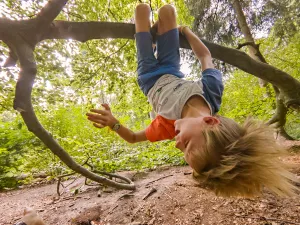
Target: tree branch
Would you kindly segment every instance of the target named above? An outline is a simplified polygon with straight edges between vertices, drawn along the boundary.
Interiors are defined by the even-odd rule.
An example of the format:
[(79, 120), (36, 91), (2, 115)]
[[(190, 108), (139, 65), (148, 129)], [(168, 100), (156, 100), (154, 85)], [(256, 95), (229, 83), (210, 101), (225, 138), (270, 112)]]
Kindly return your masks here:
[[(272, 66), (253, 59), (244, 52), (234, 49), (218, 45), (205, 40), (202, 40), (204, 44), (208, 47), (212, 55), (212, 57), (234, 66), (246, 72), (263, 79), (277, 86), (286, 97), (285, 102), (288, 106), (292, 103), (300, 105), (300, 82), (298, 81), (288, 74)], [(47, 39), (67, 39), (69, 38), (83, 42), (94, 39), (119, 38), (134, 39), (134, 32), (135, 34), (134, 24), (106, 22), (76, 22), (54, 21), (53, 26), (49, 27), (47, 32), (42, 36), (40, 41)], [(182, 48), (191, 49), (190, 45), (184, 37), (180, 35), (180, 45)]]
[[(209, 49), (213, 57), (224, 62), (232, 65), (248, 73), (263, 79), (278, 87), (285, 97), (284, 101), (287, 106), (294, 105), (300, 105), (300, 82), (298, 81), (288, 74), (274, 67), (253, 59), (245, 53), (235, 49), (229, 48), (212, 43), (205, 40), (202, 40)], [(72, 39), (84, 42), (88, 40), (94, 39), (117, 38), (134, 39), (134, 35), (135, 31), (134, 24), (106, 22), (98, 22), (94, 21), (90, 22), (78, 22), (54, 21), (45, 31), (39, 38), (38, 42), (47, 39)], [(184, 37), (180, 35), (180, 47), (190, 49), (190, 45)], [(7, 30), (7, 26), (0, 21), (0, 40), (1, 38), (1, 29)]]
[(38, 30), (39, 28), (38, 33), (42, 33), (42, 30), (45, 30), (53, 21), (61, 11), (67, 2), (69, 0), (49, 0), (47, 3), (37, 15), (35, 19), (37, 22)]
[(248, 41), (250, 42), (239, 43), (237, 49), (241, 49), (242, 47), (250, 45), (251, 46), (255, 48), (258, 46), (252, 41)]

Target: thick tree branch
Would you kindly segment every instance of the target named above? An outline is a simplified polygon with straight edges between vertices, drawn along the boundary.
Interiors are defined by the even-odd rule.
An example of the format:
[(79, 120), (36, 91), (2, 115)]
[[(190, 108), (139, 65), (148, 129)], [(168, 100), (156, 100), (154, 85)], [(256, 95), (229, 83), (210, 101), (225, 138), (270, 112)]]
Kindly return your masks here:
[[(253, 59), (244, 52), (234, 49), (229, 48), (212, 43), (205, 40), (202, 40), (209, 49), (213, 57), (224, 62), (232, 65), (248, 73), (252, 74), (269, 82), (278, 87), (285, 98), (285, 103), (288, 107), (291, 105), (300, 105), (300, 82), (295, 79), (288, 74), (274, 67)], [(46, 39), (74, 39), (82, 42), (93, 39), (117, 38), (134, 39), (134, 32), (135, 34), (134, 24), (106, 22), (78, 22), (54, 21), (40, 37), (39, 35), (39, 41)], [(190, 46), (184, 37), (180, 36), (180, 47), (190, 49)], [(0, 23), (0, 30), (7, 28), (4, 23)], [(0, 32), (0, 39), (1, 37), (1, 30)]]
[(81, 174), (86, 177), (92, 180), (109, 186), (131, 190), (135, 190), (135, 186), (132, 181), (126, 180), (129, 183), (117, 183), (104, 177), (103, 177), (91, 172), (84, 167), (75, 162), (72, 158), (53, 138), (51, 134), (47, 132), (39, 122), (36, 116), (32, 107), (31, 100), (31, 93), (34, 80), (37, 72), (36, 65), (33, 53), (33, 49), (24, 43), (17, 46), (17, 54), (20, 61), (20, 65), (21, 69), (17, 83), (16, 91), (16, 95), (14, 103), (14, 108), (20, 112), (30, 132), (32, 132), (57, 156), (71, 169), (76, 172)]
[(41, 38), (40, 42), (45, 39), (71, 39), (83, 42), (94, 39), (118, 38), (129, 39), (134, 39), (135, 29), (134, 24), (125, 23), (107, 22), (89, 21), (91, 22), (73, 22), (61, 21), (57, 20), (52, 23), (52, 26), (48, 27), (48, 29)]
[[(278, 87), (285, 96), (285, 103), (288, 106), (292, 104), (300, 105), (300, 82), (298, 81), (288, 74), (274, 67), (253, 59), (244, 52), (234, 49), (218, 45), (205, 40), (202, 40), (209, 49), (213, 57), (224, 62), (232, 65), (244, 71), (267, 81)], [(117, 38), (134, 39), (134, 24), (106, 22), (78, 22), (54, 21), (53, 26), (49, 27), (47, 32), (45, 32), (40, 41), (44, 39), (67, 39), (69, 38), (83, 42), (94, 39)], [(180, 47), (190, 49), (190, 47), (187, 41), (184, 37), (180, 36)]]
[(49, 26), (61, 11), (67, 2), (69, 0), (51, 0), (47, 2), (47, 3), (37, 15), (35, 19), (37, 22), (37, 24), (39, 31), (38, 33), (42, 33), (42, 29), (43, 30)]

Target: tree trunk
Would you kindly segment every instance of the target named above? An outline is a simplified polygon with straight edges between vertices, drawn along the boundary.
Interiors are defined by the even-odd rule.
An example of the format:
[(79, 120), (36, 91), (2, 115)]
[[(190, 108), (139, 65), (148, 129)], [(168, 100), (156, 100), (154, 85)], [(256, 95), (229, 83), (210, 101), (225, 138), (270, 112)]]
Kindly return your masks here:
[[(236, 14), (238, 23), (247, 43), (250, 43), (247, 46), (249, 51), (249, 55), (254, 59), (258, 61), (260, 61), (264, 63), (267, 63), (266, 59), (263, 56), (259, 50), (259, 45), (256, 44), (246, 20), (246, 18), (243, 12), (240, 2), (240, 0), (233, 0), (233, 7)], [(274, 117), (268, 122), (270, 123), (272, 121), (277, 123), (277, 127), (279, 131), (279, 134), (282, 134), (282, 137), (287, 138), (291, 141), (291, 138), (286, 132), (284, 127), (286, 119), (286, 115), (287, 109), (283, 102), (283, 99), (280, 98), (280, 92), (277, 87), (273, 85), (276, 95), (276, 113)], [(267, 87), (267, 95), (270, 96), (269, 90), (267, 84), (268, 84), (265, 80), (261, 79), (259, 79), (259, 83), (261, 87)]]
[[(233, 3), (232, 3), (234, 10), (236, 14), (237, 20), (240, 28), (243, 34), (246, 41), (246, 42), (250, 42), (255, 43), (255, 41), (253, 37), (249, 27), (246, 21), (246, 18), (243, 12), (240, 2), (240, 0), (233, 0)], [(259, 57), (257, 56), (258, 54), (258, 50), (251, 45), (248, 45), (249, 54), (252, 58), (256, 60), (261, 61)], [(267, 82), (264, 80), (263, 79), (259, 79), (260, 86), (263, 87), (267, 85)]]

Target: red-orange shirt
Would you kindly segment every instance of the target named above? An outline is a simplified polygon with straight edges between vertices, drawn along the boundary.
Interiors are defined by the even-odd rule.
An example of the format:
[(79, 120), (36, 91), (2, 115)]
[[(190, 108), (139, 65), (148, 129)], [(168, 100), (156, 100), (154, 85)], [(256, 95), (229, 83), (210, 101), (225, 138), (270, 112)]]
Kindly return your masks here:
[(175, 120), (172, 120), (166, 119), (163, 117), (159, 115), (157, 115), (155, 119), (152, 122), (146, 129), (146, 136), (148, 140), (152, 142), (159, 141), (167, 139), (172, 139), (176, 136), (174, 122), (175, 124)]

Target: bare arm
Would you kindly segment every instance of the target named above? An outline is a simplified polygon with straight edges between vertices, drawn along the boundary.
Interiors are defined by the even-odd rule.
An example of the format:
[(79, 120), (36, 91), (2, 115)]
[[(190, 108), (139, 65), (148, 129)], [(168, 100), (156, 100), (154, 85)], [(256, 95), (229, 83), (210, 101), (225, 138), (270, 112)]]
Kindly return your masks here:
[(185, 36), (191, 47), (193, 51), (196, 56), (200, 61), (202, 66), (202, 71), (209, 68), (214, 68), (214, 66), (212, 62), (212, 59), (210, 51), (208, 49), (203, 43), (188, 27), (184, 26), (180, 26), (179, 28), (179, 32), (180, 32)]
[[(102, 104), (102, 105), (105, 109), (106, 110), (92, 109), (91, 110), (92, 113), (87, 113), (86, 115), (88, 116), (88, 120), (92, 121), (94, 126), (98, 128), (103, 128), (107, 126), (111, 128), (115, 125), (118, 121), (112, 114), (108, 105), (109, 104)], [(147, 140), (145, 130), (137, 132), (134, 132), (126, 127), (122, 125), (121, 126), (116, 132), (119, 136), (125, 140), (130, 143), (134, 143), (138, 142), (145, 141)]]
[(147, 141), (147, 139), (146, 135), (145, 130), (140, 131), (138, 132), (134, 132), (126, 127), (122, 125), (121, 125), (120, 129), (115, 132), (119, 135), (119, 136), (125, 140), (130, 143), (134, 143), (138, 142)]

